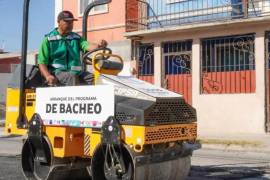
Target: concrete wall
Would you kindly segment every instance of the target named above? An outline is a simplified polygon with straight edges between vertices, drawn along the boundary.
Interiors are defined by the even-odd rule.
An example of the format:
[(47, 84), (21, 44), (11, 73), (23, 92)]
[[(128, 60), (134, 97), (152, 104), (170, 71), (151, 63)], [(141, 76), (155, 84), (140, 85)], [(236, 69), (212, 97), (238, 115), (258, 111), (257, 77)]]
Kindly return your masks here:
[[(193, 39), (192, 58), (192, 98), (193, 100), (192, 105), (197, 109), (198, 121), (198, 130), (199, 134), (212, 133), (223, 133), (238, 134), (244, 133), (265, 134), (265, 128), (265, 68), (265, 44), (264, 40), (265, 31), (270, 30), (270, 26), (269, 23), (252, 24), (240, 24), (231, 26), (229, 25), (206, 29), (186, 32), (174, 32), (170, 33), (162, 32), (162, 34), (154, 34), (144, 37), (143, 42), (155, 42), (155, 84), (160, 86), (161, 72), (161, 42), (169, 41)], [(201, 38), (224, 36), (244, 34), (248, 33), (256, 33), (255, 42), (256, 84), (256, 92), (251, 94), (200, 94), (200, 42)]]
[(7, 73), (0, 73), (0, 103), (2, 103), (6, 101), (6, 89), (12, 75), (13, 74)]
[(63, 0), (55, 0), (55, 27), (59, 26), (58, 25), (57, 20), (58, 14), (62, 11), (63, 7)]

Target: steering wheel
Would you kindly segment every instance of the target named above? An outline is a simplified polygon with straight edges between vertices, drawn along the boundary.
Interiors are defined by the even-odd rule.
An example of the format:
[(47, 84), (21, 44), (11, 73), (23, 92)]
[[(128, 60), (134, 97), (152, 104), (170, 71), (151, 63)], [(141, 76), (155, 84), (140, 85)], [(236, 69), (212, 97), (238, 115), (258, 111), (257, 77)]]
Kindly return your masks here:
[[(99, 51), (103, 51), (103, 53), (110, 54), (112, 53), (112, 50), (110, 48), (104, 47), (102, 48), (97, 48), (93, 50), (86, 52), (83, 56), (83, 61), (85, 64), (92, 65), (92, 58), (89, 56), (95, 52)], [(97, 60), (106, 60), (110, 58), (110, 56), (101, 56), (97, 58), (95, 59)]]

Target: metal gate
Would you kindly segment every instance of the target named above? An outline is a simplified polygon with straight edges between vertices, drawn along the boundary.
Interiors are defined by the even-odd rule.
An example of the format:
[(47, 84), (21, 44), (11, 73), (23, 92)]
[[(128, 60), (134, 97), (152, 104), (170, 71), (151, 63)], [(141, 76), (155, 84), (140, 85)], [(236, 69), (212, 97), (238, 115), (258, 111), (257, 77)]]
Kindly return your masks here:
[(265, 93), (266, 91), (266, 115), (267, 113), (266, 122), (266, 131), (269, 132), (270, 132), (270, 32), (267, 32), (266, 35), (266, 39), (265, 37), (266, 43), (266, 47), (265, 49), (266, 55), (265, 59), (266, 57), (265, 69), (266, 83), (265, 89), (266, 89)]
[(170, 90), (183, 95), (185, 100), (190, 104), (192, 104), (192, 76), (191, 72), (192, 52), (192, 43), (193, 42), (190, 40), (185, 41), (164, 42), (162, 45), (163, 50), (162, 53), (163, 53), (162, 57), (163, 67), (164, 78), (163, 86), (169, 90)]
[(139, 52), (138, 57), (139, 55), (138, 62), (138, 78), (147, 82), (154, 84), (154, 45), (152, 44), (140, 44), (138, 48), (139, 48)]
[(247, 93), (255, 93), (256, 87), (255, 59), (254, 48), (254, 38), (255, 38), (254, 34), (248, 34), (244, 35), (231, 36), (208, 38), (202, 39), (201, 44), (201, 64), (200, 62), (201, 70), (201, 94), (224, 94)]

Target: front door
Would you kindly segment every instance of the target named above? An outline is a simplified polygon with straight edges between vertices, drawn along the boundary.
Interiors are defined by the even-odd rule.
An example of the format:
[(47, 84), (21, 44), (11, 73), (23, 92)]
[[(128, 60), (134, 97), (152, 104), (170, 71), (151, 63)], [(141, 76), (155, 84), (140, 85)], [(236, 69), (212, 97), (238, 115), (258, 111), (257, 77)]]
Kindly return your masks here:
[(167, 88), (167, 89), (183, 95), (184, 99), (190, 104), (192, 104), (192, 73), (191, 69), (192, 55), (192, 43), (191, 39), (186, 41), (180, 41), (166, 42), (162, 44), (162, 52), (163, 72), (164, 76), (163, 81), (163, 87)]

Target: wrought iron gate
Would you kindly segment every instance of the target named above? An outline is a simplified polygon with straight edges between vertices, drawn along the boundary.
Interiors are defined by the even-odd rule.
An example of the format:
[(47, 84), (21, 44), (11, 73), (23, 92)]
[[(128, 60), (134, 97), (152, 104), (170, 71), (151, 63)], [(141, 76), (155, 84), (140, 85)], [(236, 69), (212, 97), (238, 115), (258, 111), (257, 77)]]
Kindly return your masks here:
[(163, 65), (163, 72), (165, 76), (163, 79), (164, 79), (163, 86), (169, 90), (170, 90), (183, 95), (185, 100), (190, 104), (192, 103), (192, 75), (191, 71), (192, 53), (192, 41), (190, 40), (186, 40), (188, 41), (183, 41), (165, 42), (162, 44), (163, 52), (162, 50), (163, 55), (162, 59)]
[(139, 48), (138, 60), (138, 78), (145, 81), (153, 84), (154, 82), (154, 45), (152, 44), (140, 44), (138, 48)]
[(249, 93), (254, 93), (256, 89), (255, 71), (254, 40), (254, 34), (250, 34), (246, 35), (243, 35), (220, 37), (202, 39), (201, 58), (201, 94), (218, 94)]

